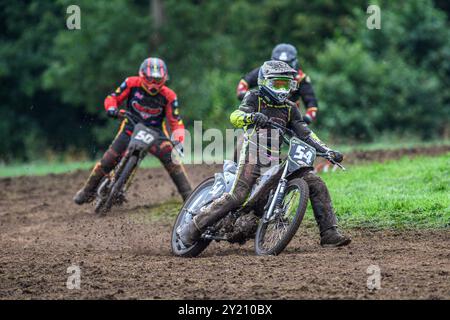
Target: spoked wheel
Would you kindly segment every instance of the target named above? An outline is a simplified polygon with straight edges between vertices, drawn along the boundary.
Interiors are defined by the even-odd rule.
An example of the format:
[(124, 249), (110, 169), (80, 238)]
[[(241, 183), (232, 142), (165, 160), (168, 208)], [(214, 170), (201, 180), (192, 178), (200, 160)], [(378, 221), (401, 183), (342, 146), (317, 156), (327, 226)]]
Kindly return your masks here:
[(209, 200), (208, 198), (209, 192), (214, 183), (214, 177), (205, 180), (193, 191), (184, 204), (178, 215), (172, 230), (172, 242), (171, 240), (172, 253), (177, 256), (186, 257), (193, 257), (197, 256), (204, 251), (211, 241), (212, 240), (200, 239), (190, 247), (186, 247), (179, 239), (177, 232), (178, 228), (191, 221), (193, 217), (197, 214), (203, 205)]
[(286, 190), (282, 203), (282, 207), (278, 215), (269, 221), (265, 222), (263, 218), (260, 220), (255, 239), (255, 250), (257, 255), (277, 255), (283, 251), (296, 233), (303, 219), (306, 209), (309, 197), (309, 191), (308, 186), (304, 180), (299, 178), (289, 181)]
[(125, 165), (124, 169), (120, 172), (119, 176), (114, 184), (111, 189), (108, 196), (103, 199), (99, 199), (99, 201), (96, 206), (95, 212), (103, 215), (107, 213), (111, 209), (112, 205), (119, 201), (120, 201), (120, 197), (124, 187), (127, 182), (135, 169), (137, 164), (138, 158), (135, 156), (130, 157)]

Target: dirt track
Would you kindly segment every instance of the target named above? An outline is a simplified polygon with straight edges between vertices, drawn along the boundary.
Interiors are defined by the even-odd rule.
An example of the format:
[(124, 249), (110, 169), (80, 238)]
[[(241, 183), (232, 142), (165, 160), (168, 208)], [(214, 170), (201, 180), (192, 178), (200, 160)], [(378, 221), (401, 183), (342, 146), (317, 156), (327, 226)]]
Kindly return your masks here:
[[(241, 247), (215, 243), (198, 259), (179, 259), (171, 256), (169, 243), (172, 219), (151, 218), (163, 209), (146, 205), (160, 203), (175, 195), (175, 190), (162, 169), (142, 170), (143, 174), (137, 179), (129, 196), (132, 203), (104, 218), (93, 217), (91, 207), (76, 207), (70, 199), (86, 177), (87, 172), (77, 172), (72, 174), (0, 179), (0, 299), (57, 298), (147, 298), (151, 299), (216, 298), (278, 299), (283, 298), (364, 298), (375, 299), (398, 298), (425, 298), (450, 299), (450, 236), (448, 231), (390, 231), (348, 230), (355, 240), (349, 247), (335, 250), (319, 248), (317, 231), (314, 227), (302, 228), (285, 253), (277, 257), (254, 257), (252, 243)], [(381, 269), (381, 290), (370, 293), (366, 288), (368, 265), (378, 265)], [(81, 290), (66, 289), (67, 269), (72, 263), (81, 267)], [(190, 176), (195, 184), (213, 173), (218, 167), (188, 167)], [(157, 186), (147, 189), (154, 181)], [(174, 205), (167, 209), (174, 211)], [(447, 148), (436, 153), (446, 152)], [(381, 160), (387, 157), (375, 158)]]

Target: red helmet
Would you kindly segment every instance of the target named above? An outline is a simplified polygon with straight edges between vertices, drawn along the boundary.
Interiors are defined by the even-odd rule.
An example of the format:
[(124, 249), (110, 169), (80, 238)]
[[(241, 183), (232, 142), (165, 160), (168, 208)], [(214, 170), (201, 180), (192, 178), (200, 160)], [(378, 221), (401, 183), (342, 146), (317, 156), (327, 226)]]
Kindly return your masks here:
[(168, 73), (167, 68), (165, 63), (162, 59), (150, 57), (144, 60), (139, 69), (139, 75), (142, 80), (142, 85), (147, 92), (155, 96), (161, 89), (164, 85), (168, 78)]

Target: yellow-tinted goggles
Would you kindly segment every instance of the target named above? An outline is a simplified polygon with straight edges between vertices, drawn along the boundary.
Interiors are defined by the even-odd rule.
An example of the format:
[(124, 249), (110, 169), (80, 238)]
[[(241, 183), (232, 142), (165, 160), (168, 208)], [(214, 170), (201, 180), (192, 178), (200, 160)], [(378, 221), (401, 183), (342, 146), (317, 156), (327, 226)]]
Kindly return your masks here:
[(296, 81), (293, 80), (289, 78), (282, 77), (278, 78), (264, 79), (264, 85), (271, 88), (271, 89), (279, 91), (287, 91), (292, 90), (296, 88)]

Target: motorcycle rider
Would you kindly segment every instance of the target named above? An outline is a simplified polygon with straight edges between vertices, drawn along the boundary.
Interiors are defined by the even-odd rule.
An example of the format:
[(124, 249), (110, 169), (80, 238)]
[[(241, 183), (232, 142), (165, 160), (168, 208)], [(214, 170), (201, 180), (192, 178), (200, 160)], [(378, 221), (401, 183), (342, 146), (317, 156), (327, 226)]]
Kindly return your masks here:
[[(297, 81), (297, 87), (292, 92), (289, 100), (299, 103), (300, 98), (302, 100), (306, 110), (306, 112), (303, 117), (305, 122), (309, 124), (315, 120), (318, 110), (318, 103), (311, 82), (310, 77), (307, 75), (300, 69), (297, 57), (297, 50), (293, 45), (285, 43), (280, 43), (274, 47), (271, 57), (271, 60), (276, 60), (285, 62), (291, 66), (292, 68), (296, 70), (295, 80)], [(260, 67), (258, 67), (246, 74), (240, 81), (237, 86), (236, 93), (239, 100), (242, 100), (246, 93), (252, 88), (257, 87), (258, 76)]]
[[(143, 124), (159, 132), (156, 142), (149, 151), (160, 160), (175, 184), (184, 201), (191, 192), (191, 186), (183, 166), (173, 161), (171, 154), (174, 146), (168, 137), (168, 133), (165, 127), (166, 120), (174, 137), (181, 145), (184, 140), (184, 125), (179, 112), (179, 106), (176, 93), (165, 85), (168, 78), (168, 72), (165, 62), (158, 58), (151, 57), (144, 60), (139, 69), (139, 75), (126, 78), (116, 91), (107, 96), (104, 102), (104, 106), (108, 116), (117, 119), (124, 110), (119, 110), (118, 106), (125, 102), (128, 110), (142, 120)], [(102, 178), (115, 168), (125, 152), (130, 141), (134, 126), (126, 119), (121, 122), (119, 131), (110, 146), (101, 159), (94, 167), (86, 183), (77, 193), (74, 198), (74, 202), (79, 205), (93, 201), (96, 190)]]
[[(318, 152), (327, 153), (335, 162), (340, 162), (344, 159), (340, 152), (332, 150), (322, 143), (318, 138), (308, 127), (304, 121), (300, 112), (296, 105), (287, 99), (292, 89), (296, 84), (294, 78), (298, 72), (286, 63), (279, 61), (266, 61), (259, 70), (258, 81), (258, 89), (248, 91), (238, 109), (231, 114), (230, 119), (234, 126), (246, 129), (244, 144), (241, 151), (236, 179), (230, 192), (223, 195), (208, 205), (200, 209), (199, 213), (188, 223), (181, 227), (178, 234), (181, 241), (187, 246), (192, 245), (205, 230), (225, 216), (228, 212), (237, 208), (244, 202), (257, 178), (261, 175), (261, 167), (260, 161), (254, 161), (255, 156), (258, 160), (260, 154), (251, 147), (250, 140), (254, 134), (259, 141), (265, 138), (261, 136), (267, 134), (267, 130), (262, 130), (269, 120), (291, 128), (299, 138), (315, 148)], [(338, 231), (336, 217), (332, 207), (329, 191), (321, 178), (314, 174), (312, 168), (303, 177), (309, 187), (309, 194), (315, 218), (319, 227), (321, 240), (320, 244), (325, 247), (334, 247), (348, 245), (352, 239), (343, 235)]]

